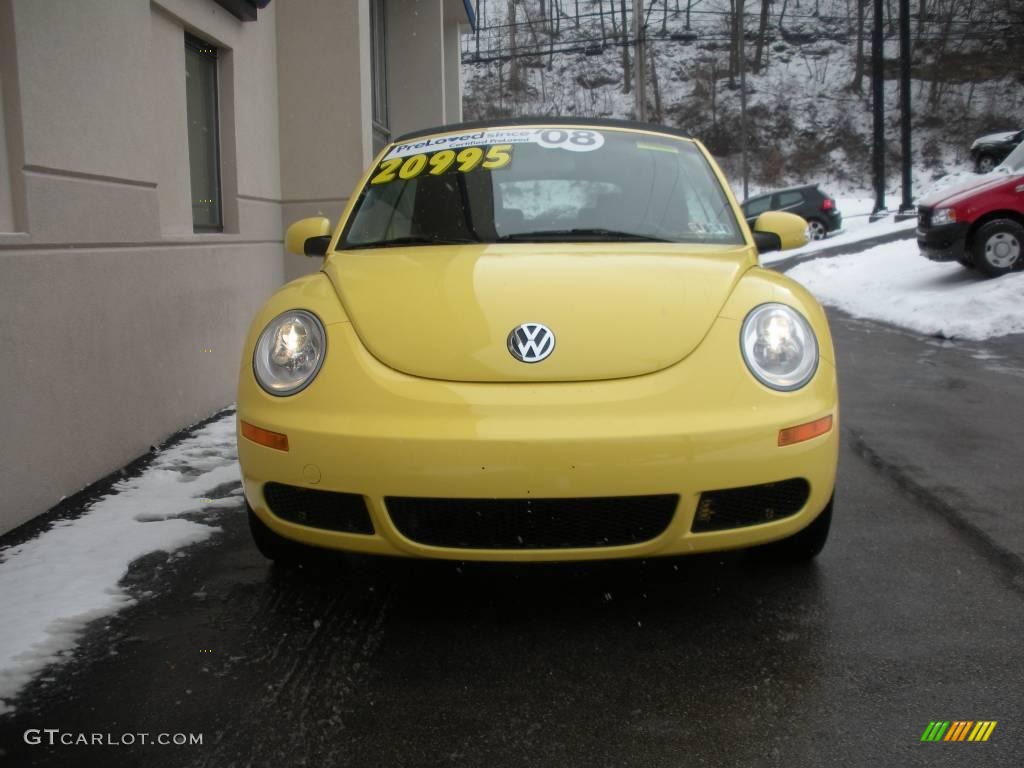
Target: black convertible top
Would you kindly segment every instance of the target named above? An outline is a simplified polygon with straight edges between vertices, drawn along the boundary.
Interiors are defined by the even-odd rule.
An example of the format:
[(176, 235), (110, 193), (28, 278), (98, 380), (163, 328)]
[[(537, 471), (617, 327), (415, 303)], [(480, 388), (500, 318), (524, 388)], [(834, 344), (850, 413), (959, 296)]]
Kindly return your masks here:
[(402, 142), (421, 137), (444, 132), (533, 125), (568, 125), (619, 128), (629, 128), (653, 131), (682, 138), (691, 139), (692, 137), (676, 129), (667, 126), (636, 121), (602, 118), (576, 118), (536, 116), (506, 119), (457, 123), (413, 131), (393, 139), (393, 142)]

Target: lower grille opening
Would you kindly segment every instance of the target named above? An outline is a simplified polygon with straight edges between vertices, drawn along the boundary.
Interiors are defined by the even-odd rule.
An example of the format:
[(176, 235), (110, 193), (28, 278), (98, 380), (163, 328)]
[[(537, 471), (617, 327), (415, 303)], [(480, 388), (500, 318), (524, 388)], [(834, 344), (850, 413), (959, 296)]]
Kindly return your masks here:
[(351, 533), (374, 534), (374, 528), (362, 495), (316, 490), (276, 483), (267, 483), (263, 488), (264, 497), (272, 513), (283, 520), (320, 529)]
[(800, 511), (806, 503), (810, 493), (809, 483), (800, 477), (777, 482), (738, 488), (702, 492), (691, 529), (695, 533), (731, 529), (770, 522), (791, 516)]
[(665, 531), (671, 521), (678, 503), (678, 495), (653, 495), (647, 496), (550, 499), (466, 499), (387, 497), (386, 504), (391, 518), (398, 530), (408, 539), (423, 544), (442, 547), (480, 549), (559, 549), (629, 545), (651, 540)]

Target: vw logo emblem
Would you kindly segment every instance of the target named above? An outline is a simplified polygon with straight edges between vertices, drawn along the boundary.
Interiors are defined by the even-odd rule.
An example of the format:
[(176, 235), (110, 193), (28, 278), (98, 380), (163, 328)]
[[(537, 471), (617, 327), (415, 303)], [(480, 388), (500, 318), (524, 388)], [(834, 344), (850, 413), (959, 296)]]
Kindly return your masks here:
[(519, 325), (510, 332), (507, 339), (507, 345), (510, 353), (518, 360), (525, 363), (537, 363), (547, 358), (553, 352), (555, 345), (555, 336), (549, 328), (542, 324), (530, 322)]

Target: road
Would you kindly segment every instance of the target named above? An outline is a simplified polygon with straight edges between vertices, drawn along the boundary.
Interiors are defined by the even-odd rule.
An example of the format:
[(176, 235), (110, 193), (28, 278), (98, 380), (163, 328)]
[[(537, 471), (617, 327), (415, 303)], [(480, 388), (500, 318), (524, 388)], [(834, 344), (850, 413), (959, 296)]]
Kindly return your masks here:
[[(126, 580), (134, 593), (154, 595), (89, 629), (73, 658), (29, 687), (12, 716), (0, 717), (0, 764), (15, 766), (348, 766), (469, 767), (684, 766), (1019, 766), (1024, 763), (1024, 472), (1024, 346), (1020, 337), (969, 345), (927, 339), (831, 313), (840, 366), (843, 436), (833, 536), (814, 566), (781, 569), (740, 553), (679, 559), (580, 565), (520, 566), (339, 559), (298, 574), (271, 568), (251, 547), (241, 509), (218, 512), (225, 533), (179, 556), (157, 554), (136, 562)], [(24, 731), (47, 727), (70, 733), (202, 733), (202, 746), (54, 746), (25, 744)], [(998, 720), (987, 743), (920, 743), (927, 724), (937, 720)]]

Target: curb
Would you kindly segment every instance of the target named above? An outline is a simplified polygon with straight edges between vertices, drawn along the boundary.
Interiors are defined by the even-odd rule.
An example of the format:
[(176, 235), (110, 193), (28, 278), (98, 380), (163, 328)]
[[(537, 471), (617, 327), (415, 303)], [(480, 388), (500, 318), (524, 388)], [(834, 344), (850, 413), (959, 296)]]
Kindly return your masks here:
[(123, 466), (92, 482), (85, 487), (61, 499), (56, 505), (0, 535), (0, 563), (3, 559), (3, 551), (36, 538), (59, 522), (78, 518), (87, 512), (93, 502), (114, 492), (114, 487), (119, 481), (139, 476), (150, 466), (158, 453), (179, 443), (209, 424), (235, 412), (235, 404), (222, 408), (196, 422), (178, 430), (159, 443), (150, 447), (149, 451), (133, 459)]
[(782, 272), (787, 271), (800, 263), (817, 259), (857, 253), (875, 246), (900, 240), (916, 239), (916, 229), (907, 229), (882, 234), (848, 243), (823, 248), (811, 253), (796, 255), (765, 265), (765, 267)]

